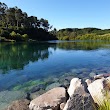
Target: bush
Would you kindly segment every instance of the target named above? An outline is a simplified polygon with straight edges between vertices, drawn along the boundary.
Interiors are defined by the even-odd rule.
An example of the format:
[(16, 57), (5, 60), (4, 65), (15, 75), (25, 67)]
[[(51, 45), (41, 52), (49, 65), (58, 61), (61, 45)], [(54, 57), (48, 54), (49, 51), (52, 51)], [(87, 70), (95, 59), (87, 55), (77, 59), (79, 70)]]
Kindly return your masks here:
[(18, 41), (22, 41), (22, 35), (13, 31), (10, 33), (11, 39)]
[(1, 33), (1, 37), (9, 38), (9, 32), (6, 30), (1, 30), (0, 33)]
[(22, 40), (27, 41), (28, 40), (28, 36), (29, 35), (25, 34), (23, 35), (22, 36)]
[(13, 37), (16, 37), (16, 33), (13, 31), (9, 34)]

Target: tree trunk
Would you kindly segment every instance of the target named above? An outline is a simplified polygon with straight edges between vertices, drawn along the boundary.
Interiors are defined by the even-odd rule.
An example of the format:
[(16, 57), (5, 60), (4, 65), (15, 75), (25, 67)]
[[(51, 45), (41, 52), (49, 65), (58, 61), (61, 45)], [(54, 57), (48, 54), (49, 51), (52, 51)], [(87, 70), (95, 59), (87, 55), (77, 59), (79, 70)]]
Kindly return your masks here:
[(17, 28), (18, 30), (19, 23), (17, 20)]

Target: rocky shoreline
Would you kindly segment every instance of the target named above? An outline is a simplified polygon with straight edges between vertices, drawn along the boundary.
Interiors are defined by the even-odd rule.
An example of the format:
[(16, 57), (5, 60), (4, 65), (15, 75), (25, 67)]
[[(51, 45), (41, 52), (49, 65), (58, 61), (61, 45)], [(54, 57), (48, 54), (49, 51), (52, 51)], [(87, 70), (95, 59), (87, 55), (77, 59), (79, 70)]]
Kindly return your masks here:
[(110, 74), (103, 74), (95, 75), (91, 74), (91, 78), (89, 79), (83, 80), (79, 78), (73, 78), (70, 83), (69, 87), (56, 87), (39, 96), (37, 96), (33, 99), (30, 98), (30, 94), (26, 99), (19, 100), (12, 102), (12, 104), (8, 106), (8, 108), (4, 110), (96, 110), (96, 107), (101, 105), (106, 98), (106, 92), (110, 93)]

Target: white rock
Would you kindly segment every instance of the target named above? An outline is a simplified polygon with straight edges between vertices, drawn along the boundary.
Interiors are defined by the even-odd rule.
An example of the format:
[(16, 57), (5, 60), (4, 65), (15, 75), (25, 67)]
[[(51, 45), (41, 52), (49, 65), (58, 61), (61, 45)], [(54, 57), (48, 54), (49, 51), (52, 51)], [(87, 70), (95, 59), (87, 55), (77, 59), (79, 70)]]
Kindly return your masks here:
[(68, 105), (70, 101), (70, 99), (68, 99), (65, 105), (63, 110), (68, 110)]
[(85, 81), (87, 84), (88, 87), (92, 82), (92, 80), (88, 79), (87, 79)]
[(100, 75), (95, 75), (94, 77), (95, 81), (96, 79), (100, 79), (104, 78), (104, 75), (102, 74), (98, 74)]
[(102, 104), (102, 103), (104, 99), (105, 94), (104, 93), (105, 89), (104, 91), (104, 84), (105, 78), (100, 79), (96, 80), (88, 86), (88, 90), (90, 93), (95, 103), (100, 104), (98, 105)]
[(107, 77), (106, 79), (109, 83), (110, 81), (110, 77)]
[(84, 87), (81, 83), (81, 79), (77, 78), (73, 78), (70, 83), (69, 90), (68, 88), (68, 93), (70, 97), (74, 94), (76, 93), (83, 94), (85, 93)]

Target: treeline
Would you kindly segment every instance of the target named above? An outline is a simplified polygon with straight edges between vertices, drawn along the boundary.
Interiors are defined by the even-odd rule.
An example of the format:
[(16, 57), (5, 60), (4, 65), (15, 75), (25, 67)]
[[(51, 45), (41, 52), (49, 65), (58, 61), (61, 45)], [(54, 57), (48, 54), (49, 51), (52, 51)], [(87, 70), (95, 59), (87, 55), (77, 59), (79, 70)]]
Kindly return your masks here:
[(68, 28), (66, 29), (62, 29), (57, 32), (57, 34), (56, 34), (58, 39), (61, 40), (110, 40), (110, 29), (106, 29), (104, 30), (96, 28), (85, 28), (81, 29), (75, 28)]
[(2, 40), (6, 40), (10, 39), (12, 41), (26, 41), (30, 39), (31, 40), (54, 40), (56, 39), (55, 35), (54, 35), (51, 33), (49, 33), (49, 29), (50, 31), (52, 27), (49, 23), (48, 20), (47, 20), (43, 18), (39, 19), (35, 16), (28, 16), (28, 14), (17, 7), (15, 7), (9, 8), (5, 3), (1, 3), (0, 1), (0, 39)]

